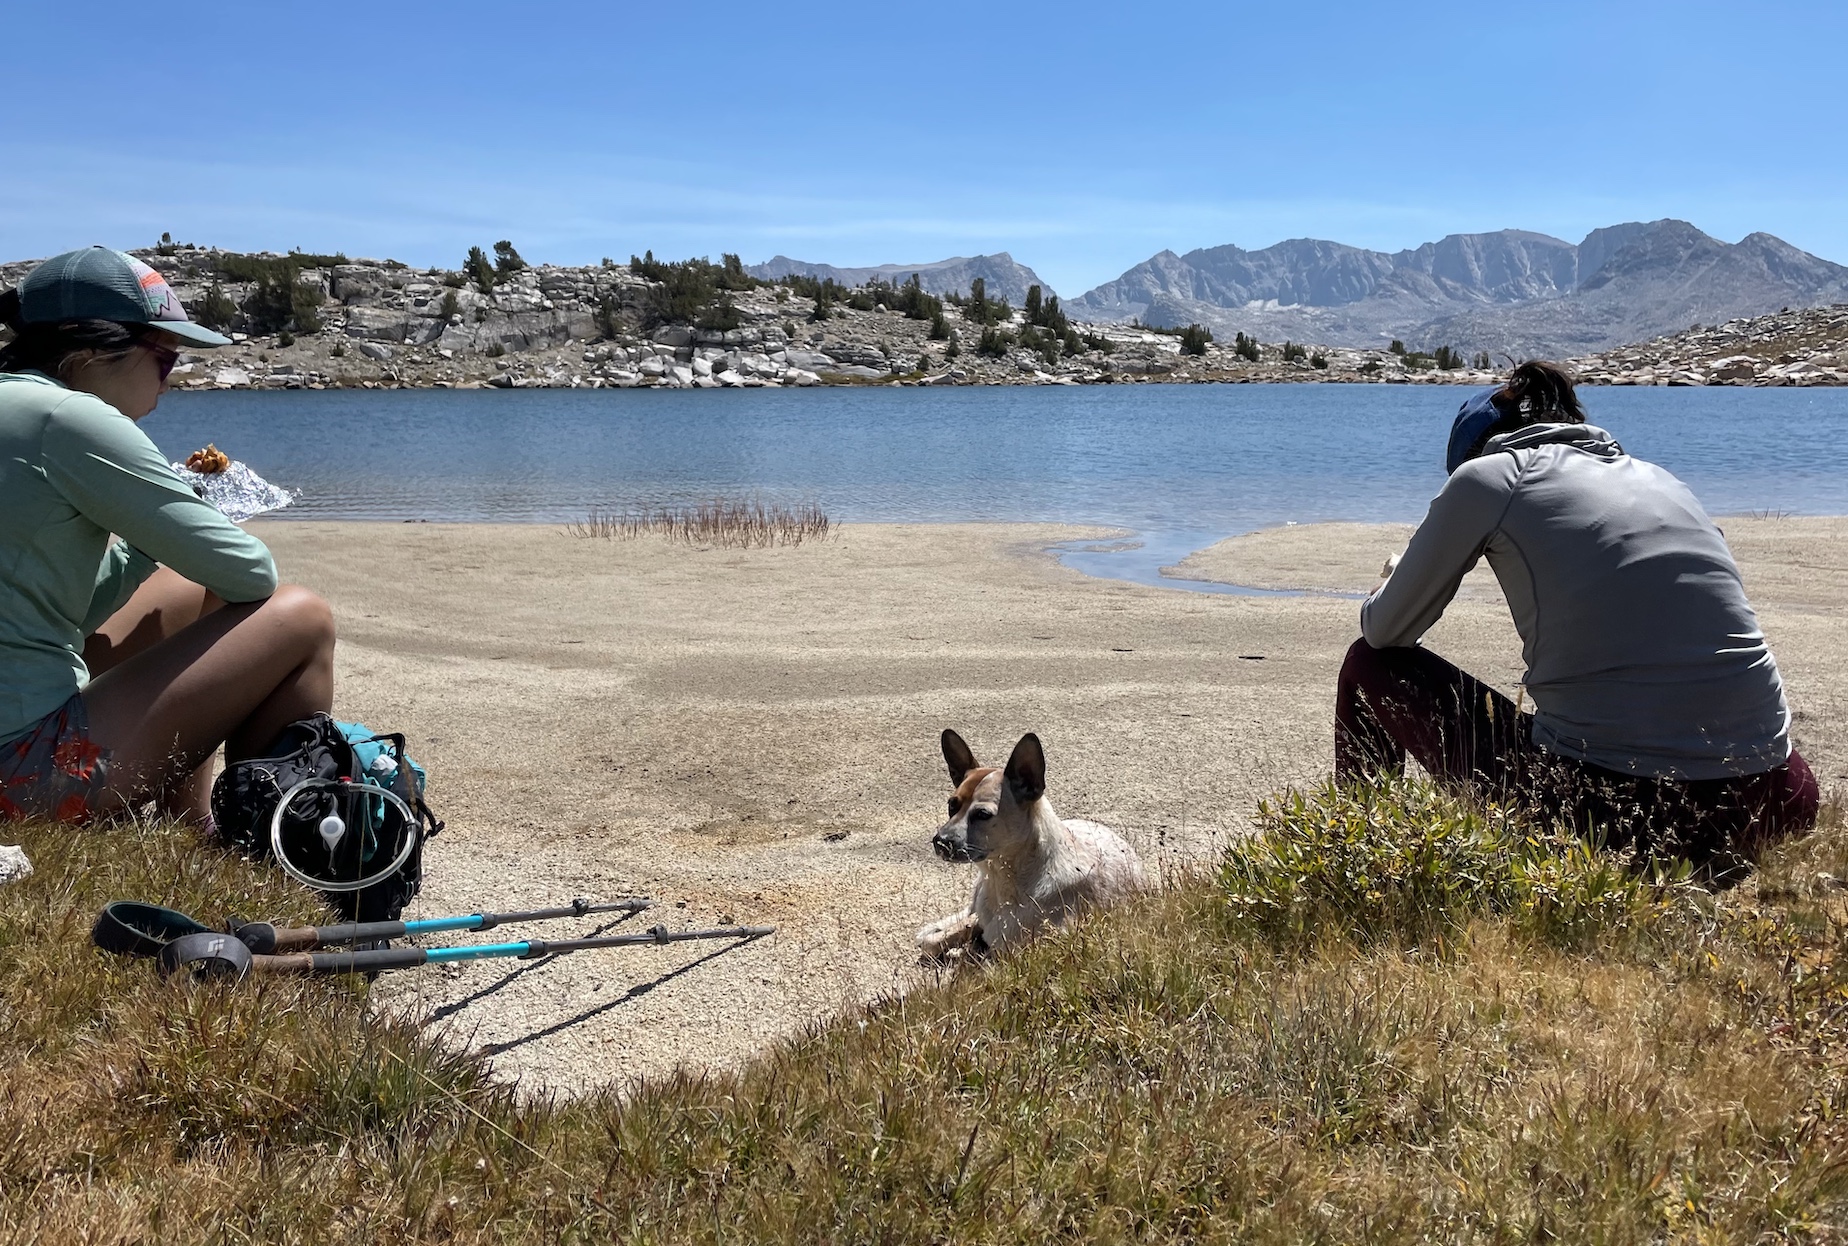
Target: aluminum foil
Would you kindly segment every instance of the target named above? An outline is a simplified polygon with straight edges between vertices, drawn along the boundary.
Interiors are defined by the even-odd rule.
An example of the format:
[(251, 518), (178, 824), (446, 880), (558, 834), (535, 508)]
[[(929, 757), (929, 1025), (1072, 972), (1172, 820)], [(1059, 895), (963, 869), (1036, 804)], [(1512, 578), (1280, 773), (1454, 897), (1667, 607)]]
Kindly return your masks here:
[(234, 460), (224, 472), (210, 474), (191, 471), (180, 461), (171, 464), (179, 478), (192, 487), (195, 493), (216, 507), (234, 522), (242, 522), (258, 515), (288, 507), (296, 498), (297, 494), (267, 482), (242, 462)]

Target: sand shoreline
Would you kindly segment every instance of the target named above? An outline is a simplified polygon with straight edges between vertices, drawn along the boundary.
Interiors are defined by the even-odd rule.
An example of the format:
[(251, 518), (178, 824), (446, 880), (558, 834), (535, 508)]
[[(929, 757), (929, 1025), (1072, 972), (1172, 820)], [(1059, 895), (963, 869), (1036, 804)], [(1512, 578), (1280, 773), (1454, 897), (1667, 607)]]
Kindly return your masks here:
[[(669, 926), (770, 922), (780, 934), (735, 951), (706, 946), (585, 954), (542, 965), (456, 967), (380, 980), (379, 997), (422, 1009), (525, 1086), (569, 1092), (614, 1078), (661, 1075), (679, 1063), (726, 1065), (842, 1006), (917, 982), (912, 933), (960, 902), (970, 874), (936, 860), (927, 849), (948, 789), (935, 738), (952, 725), (987, 759), (1032, 729), (1046, 741), (1054, 806), (1119, 827), (1152, 864), (1197, 860), (1244, 827), (1259, 797), (1326, 772), (1333, 673), (1357, 630), (1352, 599), (1215, 595), (1101, 578), (1061, 565), (1048, 546), (1112, 531), (1047, 525), (844, 525), (837, 539), (796, 548), (744, 551), (567, 537), (554, 525), (471, 525), (288, 521), (256, 524), (288, 578), (326, 594), (339, 624), (338, 714), (404, 733), (432, 774), (431, 800), (451, 828), (432, 845), (423, 911), (523, 906), (585, 895), (654, 894)], [(1848, 598), (1848, 519), (1723, 520), (1792, 691), (1798, 740), (1828, 786), (1848, 784), (1848, 686), (1839, 618)], [(1200, 578), (1349, 591), (1371, 587), (1383, 556), (1404, 543), (1396, 526), (1300, 525), (1228, 538), (1178, 564)], [(1471, 584), (1430, 638), (1432, 645), (1503, 688), (1519, 677), (1519, 647), (1492, 581)]]

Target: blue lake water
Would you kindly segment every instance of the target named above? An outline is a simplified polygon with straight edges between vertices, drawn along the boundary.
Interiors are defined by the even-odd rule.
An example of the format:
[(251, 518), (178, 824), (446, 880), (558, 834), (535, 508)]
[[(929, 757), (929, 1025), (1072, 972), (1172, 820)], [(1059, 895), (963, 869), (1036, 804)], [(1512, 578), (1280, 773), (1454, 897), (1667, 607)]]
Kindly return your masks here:
[[(1447, 426), (1467, 391), (1453, 387), (1358, 385), (1141, 385), (1085, 387), (855, 388), (788, 390), (279, 391), (169, 394), (143, 426), (174, 459), (209, 441), (301, 497), (281, 518), (527, 522), (582, 519), (592, 507), (623, 509), (749, 493), (772, 501), (816, 501), (842, 521), (1052, 521), (1120, 526), (1137, 532), (1140, 549), (1066, 555), (1083, 570), (1138, 579), (1219, 537), (1284, 522), (1417, 520), (1440, 483)], [(1689, 482), (1714, 514), (1767, 510), (1848, 515), (1848, 389), (1591, 388), (1581, 391), (1592, 420), (1613, 432), (1630, 452), (1662, 464)]]

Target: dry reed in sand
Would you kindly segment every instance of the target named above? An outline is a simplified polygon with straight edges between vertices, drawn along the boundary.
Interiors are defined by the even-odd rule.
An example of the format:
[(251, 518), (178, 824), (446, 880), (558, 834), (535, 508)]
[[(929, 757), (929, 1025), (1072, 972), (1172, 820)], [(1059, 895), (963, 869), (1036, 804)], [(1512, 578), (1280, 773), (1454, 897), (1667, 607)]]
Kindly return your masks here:
[(585, 521), (566, 524), (565, 531), (571, 536), (626, 540), (653, 534), (694, 545), (748, 548), (764, 548), (824, 540), (832, 534), (835, 526), (818, 503), (766, 503), (759, 499), (720, 498), (694, 504), (616, 511), (593, 508)]

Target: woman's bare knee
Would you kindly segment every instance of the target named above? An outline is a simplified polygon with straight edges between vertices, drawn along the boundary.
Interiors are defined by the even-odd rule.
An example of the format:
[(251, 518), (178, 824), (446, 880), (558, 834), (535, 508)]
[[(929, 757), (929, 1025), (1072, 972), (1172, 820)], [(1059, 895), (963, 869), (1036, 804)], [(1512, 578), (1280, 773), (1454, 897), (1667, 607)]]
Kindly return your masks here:
[(316, 649), (331, 648), (335, 638), (335, 623), (332, 609), (322, 597), (307, 588), (293, 584), (280, 586), (261, 608), (267, 612), (274, 612), (274, 617), (294, 634), (309, 642)]

